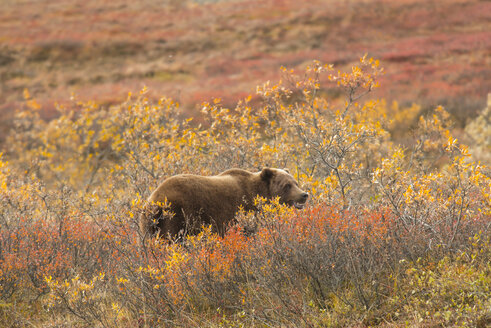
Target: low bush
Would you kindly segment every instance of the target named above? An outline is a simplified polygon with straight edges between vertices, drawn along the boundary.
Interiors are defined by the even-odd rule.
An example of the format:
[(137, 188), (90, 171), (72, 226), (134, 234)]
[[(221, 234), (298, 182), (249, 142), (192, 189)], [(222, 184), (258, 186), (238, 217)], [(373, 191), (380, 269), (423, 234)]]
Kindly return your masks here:
[[(231, 109), (222, 107), (219, 98), (202, 105), (200, 124), (180, 116), (178, 103), (164, 97), (154, 105), (145, 98), (145, 89), (119, 106), (103, 109), (93, 104), (74, 103), (75, 110), (59, 107), (59, 117), (46, 123), (38, 118), (39, 105), (26, 93), (26, 109), (19, 112), (0, 163), (0, 314), (5, 327), (64, 325), (113, 327), (130, 326), (281, 326), (332, 327), (388, 325), (402, 326), (451, 325), (460, 326), (485, 324), (489, 314), (489, 230), (491, 182), (488, 169), (472, 159), (467, 147), (450, 134), (450, 117), (441, 106), (420, 120), (404, 146), (395, 143), (394, 129), (420, 110), (416, 105), (405, 109), (376, 100), (360, 101), (377, 86), (377, 78), (383, 71), (376, 60), (364, 57), (349, 73), (335, 72), (331, 66), (314, 62), (301, 77), (284, 68), (284, 79), (276, 84), (267, 83), (257, 88), (263, 102), (253, 105), (248, 97)], [(162, 179), (179, 173), (214, 174), (235, 166), (255, 170), (264, 166), (287, 167), (312, 196), (309, 207), (302, 211), (257, 198), (258, 212), (240, 212), (224, 237), (219, 237), (206, 227), (198, 234), (176, 241), (144, 239), (137, 223), (144, 200)], [(335, 88), (346, 95), (346, 101), (340, 103), (325, 97), (327, 88)], [(331, 85), (320, 85), (321, 74), (328, 74)]]

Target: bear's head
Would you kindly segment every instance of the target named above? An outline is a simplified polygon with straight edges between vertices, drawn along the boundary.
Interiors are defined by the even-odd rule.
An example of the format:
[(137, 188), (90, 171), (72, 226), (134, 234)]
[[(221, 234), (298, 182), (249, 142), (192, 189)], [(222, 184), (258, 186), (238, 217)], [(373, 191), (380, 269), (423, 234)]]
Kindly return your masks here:
[(269, 193), (272, 198), (276, 197), (280, 197), (280, 203), (286, 204), (301, 209), (304, 207), (309, 195), (307, 193), (300, 189), (297, 182), (290, 173), (286, 170), (271, 168), (264, 168), (260, 174), (262, 180), (268, 183)]

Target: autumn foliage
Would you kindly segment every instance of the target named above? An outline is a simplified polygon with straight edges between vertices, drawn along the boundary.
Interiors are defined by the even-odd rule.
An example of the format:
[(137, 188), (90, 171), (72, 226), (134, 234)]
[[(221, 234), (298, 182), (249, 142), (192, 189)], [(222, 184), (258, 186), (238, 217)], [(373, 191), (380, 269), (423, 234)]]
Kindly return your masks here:
[[(471, 152), (450, 133), (450, 118), (442, 106), (420, 119), (412, 140), (404, 146), (395, 143), (392, 131), (409, 117), (417, 117), (418, 106), (406, 108), (362, 98), (378, 86), (377, 78), (384, 73), (378, 61), (365, 56), (349, 72), (336, 71), (333, 66), (314, 62), (301, 75), (284, 68), (282, 81), (257, 86), (260, 103), (253, 103), (250, 97), (238, 102), (235, 108), (224, 108), (219, 98), (200, 105), (202, 116), (192, 120), (181, 115), (178, 103), (165, 97), (154, 104), (147, 99), (145, 89), (118, 106), (105, 109), (91, 103), (74, 102), (72, 108), (58, 107), (59, 117), (48, 122), (39, 119), (39, 105), (25, 91), (26, 105), (18, 114), (0, 161), (0, 313), (4, 327), (25, 327), (35, 321), (37, 325), (124, 327), (187, 326), (297, 326), (320, 327), (371, 326), (384, 324), (462, 326), (486, 323), (490, 303), (489, 232), (491, 182), (488, 167), (472, 160)], [(305, 211), (257, 198), (258, 212), (239, 212), (224, 238), (212, 233), (211, 227), (203, 227), (201, 233), (178, 240), (144, 239), (137, 222), (144, 200), (163, 178), (181, 173), (214, 174), (235, 166), (256, 171), (264, 166), (287, 167), (312, 197)], [(345, 94), (344, 103), (330, 100), (329, 89)]]

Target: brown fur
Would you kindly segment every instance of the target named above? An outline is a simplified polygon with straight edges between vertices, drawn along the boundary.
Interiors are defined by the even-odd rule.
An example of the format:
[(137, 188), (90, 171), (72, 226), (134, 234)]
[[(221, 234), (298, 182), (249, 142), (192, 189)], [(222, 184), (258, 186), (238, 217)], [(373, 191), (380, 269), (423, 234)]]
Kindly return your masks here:
[(308, 194), (302, 191), (293, 177), (285, 170), (270, 168), (264, 168), (261, 172), (252, 173), (241, 169), (231, 169), (215, 176), (203, 176), (184, 174), (171, 177), (165, 180), (151, 195), (141, 217), (140, 223), (143, 233), (152, 235), (159, 234), (165, 236), (175, 237), (180, 233), (191, 233), (202, 226), (211, 224), (214, 230), (222, 235), (241, 205), (246, 211), (254, 210), (254, 198), (258, 195), (267, 199), (280, 197), (280, 202), (302, 208), (308, 198)]

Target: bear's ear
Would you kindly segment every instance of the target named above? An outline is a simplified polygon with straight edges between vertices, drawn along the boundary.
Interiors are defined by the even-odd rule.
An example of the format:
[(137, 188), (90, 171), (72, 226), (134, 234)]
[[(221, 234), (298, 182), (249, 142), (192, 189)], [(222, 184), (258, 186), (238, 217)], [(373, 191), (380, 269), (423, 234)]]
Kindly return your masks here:
[(262, 180), (266, 181), (272, 178), (274, 174), (274, 171), (272, 169), (268, 168), (263, 168), (261, 172), (260, 176)]
[(287, 169), (289, 168), (284, 168), (283, 170), (289, 174), (291, 174), (289, 170)]

